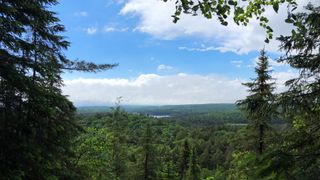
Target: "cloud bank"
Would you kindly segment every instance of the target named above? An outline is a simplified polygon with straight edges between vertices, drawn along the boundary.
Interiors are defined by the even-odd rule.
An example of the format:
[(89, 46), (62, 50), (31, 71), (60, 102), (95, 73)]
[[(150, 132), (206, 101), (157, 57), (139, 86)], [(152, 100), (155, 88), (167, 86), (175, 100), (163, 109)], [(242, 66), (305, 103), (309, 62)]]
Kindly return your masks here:
[(233, 103), (238, 99), (244, 97), (246, 93), (244, 88), (241, 84), (241, 81), (237, 79), (230, 79), (222, 77), (210, 75), (206, 76), (196, 75), (192, 75), (180, 73), (180, 74), (168, 76), (162, 76), (155, 74), (143, 74), (134, 79), (83, 79), (65, 80), (63, 90), (64, 94), (69, 95), (71, 100), (77, 105), (93, 105), (114, 104), (116, 98), (122, 96), (124, 100), (124, 104), (143, 104), (150, 105), (173, 104), (190, 104), (213, 103)]
[[(155, 74), (142, 74), (136, 78), (130, 79), (118, 78), (114, 79), (110, 78), (100, 79), (86, 79), (80, 78), (72, 80), (67, 80), (64, 82), (63, 93), (70, 96), (68, 97), (77, 105), (101, 105), (114, 104), (116, 98), (122, 96), (124, 100), (124, 104), (145, 105), (158, 105), (181, 104), (193, 104), (216, 103), (233, 103), (238, 100), (243, 98), (247, 95), (246, 88), (240, 84), (248, 80), (232, 79), (216, 75), (197, 75), (180, 73), (175, 75), (163, 76)], [(283, 82), (288, 79), (292, 78), (295, 74), (291, 72), (282, 72), (280, 73), (273, 73), (273, 76), (278, 79), (278, 91), (285, 89)]]

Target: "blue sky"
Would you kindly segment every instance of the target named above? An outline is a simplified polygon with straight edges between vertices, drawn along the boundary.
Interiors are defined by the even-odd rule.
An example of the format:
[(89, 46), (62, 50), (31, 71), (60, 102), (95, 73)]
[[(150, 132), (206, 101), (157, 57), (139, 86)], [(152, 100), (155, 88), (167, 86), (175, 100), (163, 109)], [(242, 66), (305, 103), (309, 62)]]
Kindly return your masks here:
[[(187, 104), (210, 103), (231, 103), (246, 95), (245, 88), (240, 85), (254, 75), (253, 66), (261, 48), (266, 47), (270, 58), (274, 76), (279, 79), (279, 89), (283, 88), (282, 84), (286, 78), (293, 77), (295, 73), (286, 65), (277, 63), (275, 59), (281, 55), (277, 50), (279, 44), (274, 40), (269, 44), (264, 44), (264, 30), (254, 21), (246, 27), (239, 27), (233, 24), (227, 27), (223, 27), (215, 20), (206, 20), (202, 17), (183, 16), (181, 21), (176, 24), (172, 23), (171, 15), (174, 9), (172, 2), (166, 3), (156, 0), (61, 0), (59, 5), (53, 8), (57, 13), (67, 30), (64, 34), (71, 43), (70, 48), (65, 53), (69, 59), (82, 59), (98, 63), (119, 63), (118, 67), (108, 71), (97, 73), (82, 73), (76, 72), (63, 74), (66, 86), (62, 89), (76, 105), (99, 105), (112, 104), (118, 96), (123, 96), (125, 104)], [(271, 11), (266, 11), (275, 29), (275, 35), (288, 33), (291, 27), (283, 23), (285, 11), (276, 14)]]

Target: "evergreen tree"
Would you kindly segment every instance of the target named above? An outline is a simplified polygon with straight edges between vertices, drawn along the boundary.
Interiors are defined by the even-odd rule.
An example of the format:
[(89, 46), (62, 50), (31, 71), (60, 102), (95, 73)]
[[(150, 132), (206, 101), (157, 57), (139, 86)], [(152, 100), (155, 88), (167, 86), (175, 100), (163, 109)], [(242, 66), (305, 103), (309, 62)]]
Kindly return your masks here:
[(128, 117), (126, 113), (121, 109), (120, 104), (121, 98), (118, 98), (118, 101), (115, 108), (112, 113), (112, 122), (111, 126), (113, 133), (114, 137), (112, 141), (112, 163), (111, 161), (112, 166), (112, 170), (115, 175), (116, 179), (123, 179), (126, 177), (127, 163), (126, 165), (127, 153), (127, 144), (128, 139), (127, 135), (128, 131), (127, 129)]
[(62, 80), (60, 76), (63, 70), (68, 70), (95, 71), (112, 68), (115, 65), (96, 65), (91, 63), (70, 61), (63, 55), (62, 51), (67, 49), (69, 44), (64, 37), (59, 34), (65, 30), (63, 25), (59, 24), (59, 20), (54, 12), (49, 10), (50, 7), (57, 4), (57, 0), (33, 0), (29, 1), (21, 0), (0, 0), (0, 20), (1, 24), (0, 33), (0, 146), (0, 177), (6, 179), (31, 179), (62, 178), (71, 176), (68, 170), (71, 166), (69, 159), (71, 155), (70, 146), (70, 140), (74, 137), (77, 132), (77, 127), (73, 121), (74, 117), (75, 107), (66, 97), (61, 94)]
[(189, 167), (187, 173), (187, 178), (185, 179), (190, 180), (199, 180), (200, 178), (200, 167), (198, 163), (197, 157), (196, 150), (197, 149), (193, 148), (192, 149), (189, 162)]
[(180, 168), (179, 175), (181, 180), (184, 180), (186, 178), (186, 174), (189, 167), (190, 154), (191, 154), (190, 150), (190, 146), (188, 140), (189, 139), (185, 139), (184, 141), (182, 150), (180, 160)]
[(145, 180), (150, 179), (155, 179), (156, 176), (155, 171), (155, 153), (154, 148), (152, 142), (153, 137), (151, 128), (149, 122), (147, 122), (144, 134), (142, 145), (143, 145), (144, 159), (143, 169), (144, 169), (143, 173), (143, 177)]
[(320, 169), (320, 118), (320, 6), (314, 6), (309, 4), (303, 13), (292, 14), (290, 19), (286, 21), (293, 24), (296, 27), (289, 36), (281, 36), (279, 39), (281, 43), (281, 48), (286, 51), (286, 55), (279, 59), (299, 71), (299, 76), (286, 82), (288, 90), (280, 95), (279, 103), (281, 108), (283, 117), (291, 123), (292, 128), (285, 134), (283, 140), (275, 151), (274, 151), (267, 157), (270, 161), (269, 168), (264, 169), (263, 173), (279, 172), (277, 174), (285, 174), (287, 179), (318, 179), (320, 176), (319, 168)]
[(161, 176), (159, 176), (163, 179), (168, 180), (175, 180), (179, 179), (179, 176), (176, 169), (176, 165), (171, 161), (165, 163), (165, 167), (163, 168), (163, 172), (161, 172)]
[(248, 92), (251, 94), (244, 99), (237, 102), (238, 106), (247, 113), (250, 124), (257, 133), (258, 141), (256, 146), (259, 154), (262, 154), (265, 147), (265, 130), (269, 127), (269, 123), (275, 111), (273, 106), (274, 96), (272, 93), (274, 89), (274, 83), (269, 81), (273, 80), (269, 74), (268, 66), (268, 58), (266, 55), (265, 50), (261, 50), (259, 59), (257, 63), (257, 67), (255, 69), (256, 75), (257, 73), (257, 78), (253, 79), (253, 82), (245, 83), (243, 84), (249, 88)]

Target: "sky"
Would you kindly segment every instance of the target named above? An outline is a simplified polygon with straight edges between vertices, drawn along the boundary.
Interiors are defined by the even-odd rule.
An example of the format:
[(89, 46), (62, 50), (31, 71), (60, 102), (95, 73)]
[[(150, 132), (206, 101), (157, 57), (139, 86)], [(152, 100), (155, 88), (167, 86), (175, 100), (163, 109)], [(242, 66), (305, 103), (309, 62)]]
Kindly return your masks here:
[[(183, 15), (178, 23), (174, 24), (171, 16), (174, 12), (174, 1), (164, 2), (159, 0), (61, 0), (59, 4), (53, 8), (65, 26), (67, 31), (63, 34), (72, 44), (65, 54), (69, 59), (90, 61), (96, 63), (119, 63), (117, 67), (104, 72), (94, 73), (66, 72), (62, 75), (64, 82), (63, 93), (78, 106), (101, 105), (110, 105), (116, 102), (117, 97), (122, 97), (123, 104), (140, 105), (196, 104), (211, 103), (233, 103), (237, 100), (245, 98), (247, 94), (246, 88), (241, 83), (246, 82), (255, 77), (254, 68), (260, 50), (265, 47), (270, 58), (271, 72), (277, 83), (277, 93), (285, 89), (283, 84), (286, 80), (296, 76), (296, 72), (285, 64), (276, 61), (283, 53), (278, 50), (279, 42), (273, 39), (269, 44), (263, 43), (266, 35), (264, 30), (259, 26), (257, 21), (253, 20), (248, 26), (238, 26), (230, 21), (228, 26), (222, 26), (215, 18), (208, 20), (200, 16)], [(292, 27), (284, 22), (287, 11), (286, 6), (281, 6), (277, 15), (272, 9), (267, 9), (266, 14), (274, 31), (274, 36), (285, 35), (291, 31)], [(309, 1), (300, 0), (298, 10)]]

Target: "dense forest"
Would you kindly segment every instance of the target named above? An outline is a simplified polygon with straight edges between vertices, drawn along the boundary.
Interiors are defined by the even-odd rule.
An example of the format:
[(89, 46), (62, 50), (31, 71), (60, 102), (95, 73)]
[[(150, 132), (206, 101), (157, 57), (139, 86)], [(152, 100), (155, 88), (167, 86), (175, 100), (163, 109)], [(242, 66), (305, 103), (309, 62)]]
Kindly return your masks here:
[[(234, 158), (242, 153), (254, 148), (255, 144), (253, 134), (248, 134), (249, 131), (246, 118), (242, 115), (242, 119), (238, 118), (241, 114), (230, 110), (222, 110), (218, 108), (207, 116), (200, 114), (195, 114), (166, 118), (156, 118), (147, 115), (127, 113), (119, 106), (103, 113), (81, 113), (77, 115), (78, 122), (84, 130), (80, 136), (75, 139), (74, 144), (76, 160), (75, 165), (80, 168), (81, 177), (96, 179), (198, 179), (238, 179), (236, 174), (239, 161)], [(287, 128), (287, 124), (272, 124), (273, 131), (268, 133), (268, 135), (274, 134), (278, 131)], [(219, 107), (219, 105), (188, 105), (188, 107), (199, 106), (204, 106)], [(176, 106), (179, 111), (184, 106)], [(170, 110), (174, 110), (175, 106), (171, 106)]]
[(231, 168), (232, 164), (231, 160), (234, 152), (238, 150), (249, 148), (250, 144), (246, 141), (247, 135), (244, 133), (247, 125), (231, 125), (215, 124), (214, 120), (211, 121), (211, 125), (206, 125), (198, 124), (194, 126), (195, 122), (189, 121), (189, 119), (177, 122), (173, 120), (160, 118), (154, 118), (149, 116), (125, 113), (119, 106), (108, 113), (102, 114), (82, 114), (78, 115), (79, 124), (83, 127), (84, 131), (74, 142), (75, 154), (77, 166), (81, 169), (81, 177), (97, 179), (187, 179), (195, 179), (212, 178), (224, 179), (228, 175), (227, 170), (231, 172)]
[[(280, 49), (287, 52), (278, 59), (297, 70), (299, 77), (286, 81), (287, 91), (275, 93), (275, 84), (270, 72), (267, 52), (263, 49), (260, 54), (252, 81), (242, 84), (248, 89), (248, 96), (236, 103), (237, 107), (225, 107), (214, 111), (204, 106), (183, 106), (173, 111), (172, 107), (165, 107), (157, 113), (150, 109), (143, 113), (130, 113), (122, 109), (118, 102), (112, 110), (100, 113), (77, 113), (76, 108), (61, 91), (63, 84), (61, 74), (66, 71), (75, 71), (94, 72), (111, 69), (118, 64), (96, 64), (83, 61), (69, 60), (63, 53), (69, 47), (69, 43), (61, 34), (65, 29), (56, 14), (50, 8), (59, 2), (55, 0), (0, 0), (0, 175), (0, 179), (178, 179), (235, 179), (319, 179), (320, 173), (320, 7), (309, 4), (301, 14), (288, 11), (288, 17), (284, 23), (290, 23), (295, 27), (288, 36), (281, 36), (276, 39), (281, 43)], [(181, 13), (197, 15), (201, 13), (206, 18), (217, 16), (222, 25), (227, 25), (226, 19), (232, 11), (236, 23), (244, 25), (253, 17), (257, 17), (267, 32), (266, 43), (272, 38), (272, 28), (267, 25), (268, 19), (262, 15), (266, 6), (271, 6), (277, 12), (281, 3), (287, 3), (294, 8), (296, 1), (252, 1), (243, 7), (237, 5), (237, 1), (201, 1), (177, 0), (177, 11), (173, 16), (175, 21), (179, 20)], [(149, 115), (171, 115), (165, 118), (156, 118)], [(189, 113), (182, 113), (184, 108)]]

